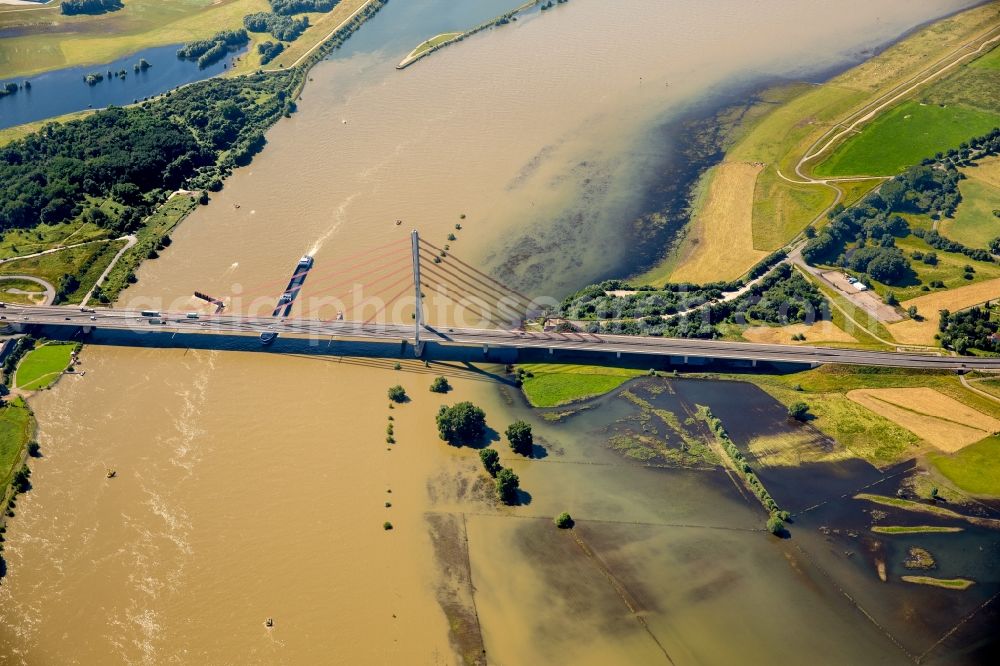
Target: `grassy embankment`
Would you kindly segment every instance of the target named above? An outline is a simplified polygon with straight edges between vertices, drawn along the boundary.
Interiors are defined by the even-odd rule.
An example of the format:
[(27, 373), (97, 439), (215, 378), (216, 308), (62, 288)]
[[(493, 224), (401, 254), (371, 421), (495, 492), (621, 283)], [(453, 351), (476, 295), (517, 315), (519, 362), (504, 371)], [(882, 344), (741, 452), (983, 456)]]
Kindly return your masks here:
[[(823, 135), (923, 69), (996, 25), (1000, 10), (995, 4), (974, 8), (934, 24), (905, 39), (874, 58), (819, 86), (802, 84), (765, 92), (762, 100), (778, 104), (771, 113), (753, 119), (726, 154), (723, 163), (709, 174), (708, 193), (693, 214), (698, 223), (677, 252), (684, 260), (678, 263), (673, 274), (699, 281), (718, 279), (717, 256), (730, 257), (729, 271), (735, 275), (749, 269), (759, 252), (771, 251), (790, 241), (809, 223), (818, 218), (836, 200), (839, 191), (842, 202), (850, 204), (872, 188), (878, 181), (823, 184), (790, 183), (778, 174), (795, 179), (795, 167)], [(746, 181), (739, 185), (729, 182), (716, 188), (729, 203), (713, 204), (712, 189), (718, 174), (730, 170), (730, 164), (763, 165), (763, 170), (743, 169), (739, 179)], [(743, 219), (746, 205), (745, 196), (729, 196), (732, 189), (749, 190), (753, 191), (751, 235), (748, 239)], [(732, 227), (733, 235), (698, 233), (719, 226)], [(863, 171), (867, 175), (889, 175), (873, 169)], [(958, 67), (959, 73), (970, 68)], [(738, 179), (730, 174), (728, 181)]]
[(0, 264), (0, 275), (30, 275), (38, 277), (51, 283), (58, 289), (61, 277), (67, 274), (77, 276), (79, 285), (69, 293), (61, 302), (70, 303), (78, 303), (92, 286), (117, 253), (125, 244), (125, 240), (115, 240), (108, 242), (93, 242), (77, 247), (70, 247), (58, 252), (22, 259), (16, 259)]
[(403, 69), (413, 64), (434, 52), (451, 44), (459, 42), (489, 28), (505, 24), (518, 14), (530, 8), (543, 2), (543, 0), (528, 0), (511, 10), (482, 22), (464, 31), (456, 32), (442, 33), (423, 42), (416, 47), (397, 65), (397, 69)]
[(464, 34), (461, 32), (445, 32), (437, 35), (423, 42), (411, 51), (404, 59), (401, 64), (419, 57), (429, 50), (434, 49)]
[(950, 481), (963, 490), (972, 494), (984, 496), (1000, 496), (1000, 437), (991, 436), (951, 454), (930, 454), (929, 459), (931, 464)]
[(100, 289), (108, 303), (113, 301), (130, 283), (135, 281), (135, 271), (141, 263), (149, 257), (151, 252), (158, 249), (169, 234), (197, 205), (193, 198), (185, 195), (175, 195), (148, 217), (140, 230), (136, 233), (137, 243), (124, 254), (111, 270)]
[(605, 366), (542, 364), (522, 364), (517, 367), (530, 374), (523, 379), (522, 390), (532, 406), (541, 408), (554, 407), (603, 394), (613, 390), (632, 378), (644, 375), (646, 372), (640, 370)]
[(80, 346), (75, 343), (48, 342), (38, 346), (27, 354), (20, 362), (15, 373), (15, 386), (19, 389), (29, 391), (40, 390), (52, 385), (67, 368), (70, 364), (73, 352)]
[(6, 511), (10, 497), (11, 482), (24, 463), (28, 444), (34, 438), (35, 424), (33, 414), (25, 401), (20, 397), (16, 397), (0, 406), (0, 516)]
[(876, 525), (871, 528), (872, 532), (883, 534), (909, 534), (932, 533), (954, 533), (963, 531), (964, 528), (959, 527), (943, 526), (886, 526)]

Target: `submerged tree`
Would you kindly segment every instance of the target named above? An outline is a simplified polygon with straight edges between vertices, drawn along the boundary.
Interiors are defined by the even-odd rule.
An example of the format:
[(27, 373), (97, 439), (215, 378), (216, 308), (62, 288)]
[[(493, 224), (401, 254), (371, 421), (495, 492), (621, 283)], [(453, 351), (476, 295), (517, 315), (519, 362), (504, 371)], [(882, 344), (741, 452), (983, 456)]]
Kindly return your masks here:
[(504, 503), (509, 505), (515, 503), (519, 486), (519, 478), (510, 468), (501, 468), (496, 475), (496, 489), (497, 497)]
[(502, 468), (499, 461), (499, 453), (495, 450), (490, 448), (487, 448), (480, 450), (479, 455), (482, 463), (487, 472), (492, 476), (495, 477)]
[(396, 385), (388, 389), (388, 396), (390, 400), (397, 403), (401, 403), (405, 401), (407, 397), (405, 389), (400, 385)]
[(518, 420), (511, 424), (506, 430), (505, 434), (510, 444), (511, 449), (516, 453), (527, 456), (531, 456), (533, 444), (533, 436), (531, 427), (528, 423)]
[(440, 437), (450, 443), (459, 445), (476, 442), (484, 436), (486, 427), (484, 410), (465, 400), (450, 407), (442, 406), (437, 415), (436, 420)]
[(430, 391), (437, 393), (446, 393), (452, 388), (446, 378), (442, 376), (437, 376), (432, 382), (430, 386)]

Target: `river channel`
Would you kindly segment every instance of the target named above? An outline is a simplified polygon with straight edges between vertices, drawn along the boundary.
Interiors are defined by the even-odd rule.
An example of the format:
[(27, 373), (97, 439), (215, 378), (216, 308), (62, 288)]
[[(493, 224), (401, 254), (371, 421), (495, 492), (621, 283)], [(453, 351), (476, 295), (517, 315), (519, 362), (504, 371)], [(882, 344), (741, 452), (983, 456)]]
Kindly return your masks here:
[[(762, 533), (763, 513), (717, 468), (690, 470), (645, 466), (608, 448), (609, 431), (636, 408), (616, 395), (600, 399), (590, 409), (555, 423), (526, 407), (500, 366), (416, 361), (281, 353), (280, 341), (267, 353), (88, 345), (82, 355), (83, 376), (70, 376), (33, 399), (44, 457), (32, 462), (32, 483), (6, 533), (7, 576), (0, 587), (0, 662), (17, 664), (332, 663), (607, 663), (909, 663), (906, 652), (852, 605), (794, 539), (775, 540)], [(670, 120), (750, 82), (805, 77), (845, 66), (924, 21), (972, 3), (903, 0), (827, 2), (669, 2), (574, 0), (442, 50), (403, 72), (394, 67), (421, 40), (498, 14), (504, 2), (393, 0), (334, 57), (312, 69), (297, 113), (270, 130), (266, 149), (178, 228), (161, 258), (146, 263), (121, 304), (193, 310), (193, 290), (228, 298), (237, 311), (276, 298), (299, 256), (310, 251), (317, 261), (293, 312), (327, 315), (322, 301), (338, 267), (369, 248), (405, 246), (410, 228), (440, 246), (461, 219), (455, 255), (533, 294), (559, 298), (569, 290), (628, 268), (631, 250), (621, 224), (644, 211), (646, 191), (674, 157)], [(502, 441), (491, 443), (522, 478), (522, 505), (497, 507), (473, 449), (450, 447), (438, 439), (433, 418), (440, 404), (464, 399), (482, 406), (495, 432), (520, 417), (534, 424), (541, 448), (538, 458), (515, 460)], [(662, 381), (682, 422), (695, 401), (726, 409), (733, 385)], [(566, 509), (579, 521), (577, 530), (555, 531), (551, 517)], [(390, 410), (385, 390), (404, 385), (412, 400)], [(454, 388), (446, 397), (428, 392), (434, 376), (446, 374)], [(738, 400), (766, 413), (766, 395), (742, 392)], [(365, 295), (392, 295), (391, 281), (371, 285)], [(840, 580), (867, 585), (858, 570), (847, 567)], [(899, 630), (907, 651), (927, 645)], [(384, 441), (390, 415), (396, 444)]]

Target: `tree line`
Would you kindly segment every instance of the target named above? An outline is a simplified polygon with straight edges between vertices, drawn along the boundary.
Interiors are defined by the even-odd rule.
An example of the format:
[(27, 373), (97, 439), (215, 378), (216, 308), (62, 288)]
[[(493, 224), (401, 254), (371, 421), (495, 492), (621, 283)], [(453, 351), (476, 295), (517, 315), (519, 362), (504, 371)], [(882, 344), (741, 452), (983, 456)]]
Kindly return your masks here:
[(243, 20), (245, 28), (250, 32), (269, 33), (279, 40), (286, 41), (294, 41), (310, 26), (308, 17), (302, 17), (297, 19), (284, 15), (266, 12), (257, 12), (246, 16)]
[(182, 46), (177, 52), (177, 56), (183, 59), (196, 60), (200, 68), (208, 67), (224, 57), (231, 51), (246, 45), (250, 41), (246, 30), (242, 29), (221, 31), (209, 39), (192, 41)]
[(60, 6), (61, 13), (65, 15), (73, 15), (86, 14), (95, 15), (119, 10), (124, 7), (122, 0), (63, 0)]
[(993, 309), (989, 302), (982, 307), (977, 306), (961, 312), (952, 313), (947, 310), (940, 310), (939, 331), (939, 338), (943, 347), (963, 355), (970, 354), (973, 349), (988, 352), (1000, 352), (1000, 343), (995, 337), (1000, 329), (1000, 324), (993, 318)]

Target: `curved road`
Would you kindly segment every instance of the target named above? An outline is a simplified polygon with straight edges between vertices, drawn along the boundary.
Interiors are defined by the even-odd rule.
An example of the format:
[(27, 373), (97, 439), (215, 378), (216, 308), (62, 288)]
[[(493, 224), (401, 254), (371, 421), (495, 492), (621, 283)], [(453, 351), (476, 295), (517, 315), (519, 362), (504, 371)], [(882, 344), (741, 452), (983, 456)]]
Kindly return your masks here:
[(45, 280), (35, 276), (25, 275), (0, 275), (0, 284), (4, 280), (16, 279), (33, 282), (42, 286), (45, 290), (44, 306), (51, 306), (55, 298), (55, 288), (52, 284)]

